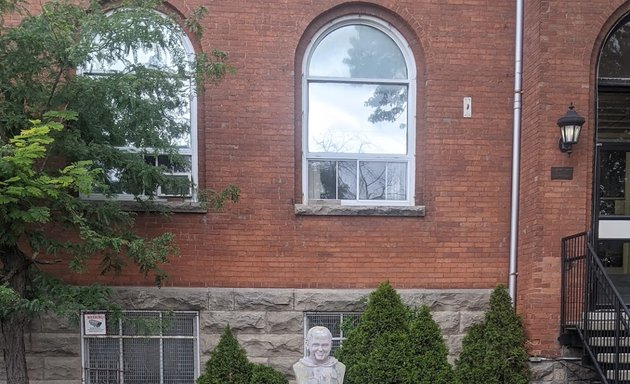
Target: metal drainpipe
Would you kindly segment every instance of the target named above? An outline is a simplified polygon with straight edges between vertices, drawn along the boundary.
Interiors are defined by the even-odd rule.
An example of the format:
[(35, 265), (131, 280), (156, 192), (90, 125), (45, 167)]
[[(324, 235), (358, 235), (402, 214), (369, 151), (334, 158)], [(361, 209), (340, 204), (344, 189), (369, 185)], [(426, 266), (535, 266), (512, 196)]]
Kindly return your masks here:
[(515, 54), (514, 95), (513, 131), (512, 170), (511, 197), (510, 238), (509, 271), (509, 277), (508, 288), (510, 296), (514, 305), (516, 305), (517, 256), (518, 234), (520, 171), (520, 149), (522, 98), (522, 76), (523, 38), (524, 4), (524, 0), (516, 0)]

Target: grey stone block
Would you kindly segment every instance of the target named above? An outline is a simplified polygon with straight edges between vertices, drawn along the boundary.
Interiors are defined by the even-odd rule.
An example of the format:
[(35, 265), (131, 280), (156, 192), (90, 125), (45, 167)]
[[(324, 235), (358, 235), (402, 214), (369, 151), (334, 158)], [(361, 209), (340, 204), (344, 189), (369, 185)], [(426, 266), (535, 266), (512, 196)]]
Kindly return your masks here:
[(466, 333), (468, 329), (473, 325), (482, 322), (485, 316), (485, 312), (472, 312), (462, 311), (460, 314), (460, 333)]
[(290, 310), (293, 305), (293, 290), (283, 289), (239, 289), (234, 291), (235, 310), (252, 310), (273, 311)]
[(218, 311), (216, 312), (202, 312), (200, 316), (200, 321), (201, 333), (222, 333), (228, 324), (232, 330), (245, 333), (263, 333), (267, 325), (265, 317), (265, 312), (227, 311)]
[(209, 303), (208, 290), (204, 288), (162, 288), (160, 289), (152, 287), (131, 287), (127, 288), (116, 288), (115, 300), (123, 309), (154, 310), (202, 310), (208, 308)]
[(460, 312), (449, 312), (433, 312), (432, 316), (434, 320), (439, 326), (441, 330), (443, 335), (449, 335), (458, 334), (460, 329)]
[(234, 310), (235, 306), (234, 297), (234, 289), (228, 288), (212, 288), (209, 290), (208, 297), (209, 297), (208, 310), (215, 311), (225, 311)]
[(449, 355), (455, 357), (460, 355), (462, 349), (462, 345), (463, 339), (465, 335), (460, 334), (454, 335), (444, 336), (445, 341), (447, 348), (449, 352)]
[(74, 324), (70, 319), (62, 317), (49, 313), (44, 313), (39, 316), (35, 318), (31, 321), (30, 328), (32, 331), (36, 331), (48, 333), (66, 333), (69, 331), (76, 332), (80, 332), (80, 328), (79, 324)]
[(49, 356), (59, 355), (64, 356), (80, 356), (80, 333), (72, 334), (40, 333), (34, 333), (25, 339), (27, 353), (38, 354), (40, 353)]
[(490, 295), (492, 291), (490, 290), (474, 289), (476, 290), (399, 290), (401, 297), (406, 304), (411, 306), (418, 307), (422, 305), (427, 305), (433, 311), (485, 311), (488, 304)]
[(298, 334), (303, 332), (304, 320), (303, 312), (267, 312), (267, 332), (274, 334), (279, 334), (294, 333)]
[(221, 334), (205, 334), (200, 334), (199, 345), (201, 354), (209, 356), (214, 349), (215, 349), (219, 342)]
[(28, 375), (30, 381), (35, 380), (40, 380), (44, 379), (44, 361), (41, 357), (27, 356), (26, 361), (27, 361)]
[(367, 298), (372, 290), (328, 290), (322, 289), (320, 290), (296, 290), (295, 295), (295, 310), (304, 311), (346, 311), (350, 312), (357, 311), (363, 311), (367, 303)]
[(44, 359), (44, 380), (64, 380), (68, 381), (82, 377), (81, 376), (81, 357), (48, 357)]
[(293, 356), (301, 354), (303, 349), (302, 337), (294, 335), (238, 335), (237, 337), (241, 346), (246, 350), (248, 356), (253, 357), (270, 357)]

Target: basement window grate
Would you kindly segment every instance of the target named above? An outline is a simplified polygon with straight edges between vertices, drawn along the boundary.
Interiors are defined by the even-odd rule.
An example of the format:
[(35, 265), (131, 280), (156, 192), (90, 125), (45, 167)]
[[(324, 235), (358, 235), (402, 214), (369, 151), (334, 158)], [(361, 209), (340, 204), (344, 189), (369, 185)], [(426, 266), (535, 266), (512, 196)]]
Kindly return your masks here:
[(120, 318), (116, 318), (109, 312), (85, 312), (81, 318), (81, 329), (84, 384), (194, 384), (199, 372), (199, 355), (198, 314), (194, 312), (125, 311)]
[[(329, 329), (332, 334), (332, 344), (331, 355), (341, 345), (346, 338), (344, 331), (357, 325), (362, 314), (358, 312), (306, 312), (304, 319), (304, 339), (306, 340), (308, 330), (315, 326), (323, 326)], [(306, 345), (304, 351), (304, 356), (307, 356)]]

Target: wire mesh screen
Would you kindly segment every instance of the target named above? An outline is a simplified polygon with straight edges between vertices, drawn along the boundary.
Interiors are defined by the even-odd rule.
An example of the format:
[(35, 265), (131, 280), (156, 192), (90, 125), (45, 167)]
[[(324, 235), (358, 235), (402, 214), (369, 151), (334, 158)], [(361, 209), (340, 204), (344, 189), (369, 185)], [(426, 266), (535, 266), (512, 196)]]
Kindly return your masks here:
[[(304, 335), (305, 339), (309, 329), (315, 326), (323, 326), (329, 329), (333, 336), (331, 354), (342, 344), (345, 339), (344, 331), (346, 331), (352, 328), (358, 324), (361, 314), (362, 313), (334, 313), (305, 313), (305, 324)], [(305, 357), (307, 352), (305, 347), (304, 352)]]
[(197, 312), (188, 312), (129, 311), (123, 313), (122, 318), (115, 318), (110, 314), (106, 314), (107, 329), (101, 335), (82, 335), (83, 341), (85, 384), (194, 384), (196, 375), (198, 339), (197, 322)]

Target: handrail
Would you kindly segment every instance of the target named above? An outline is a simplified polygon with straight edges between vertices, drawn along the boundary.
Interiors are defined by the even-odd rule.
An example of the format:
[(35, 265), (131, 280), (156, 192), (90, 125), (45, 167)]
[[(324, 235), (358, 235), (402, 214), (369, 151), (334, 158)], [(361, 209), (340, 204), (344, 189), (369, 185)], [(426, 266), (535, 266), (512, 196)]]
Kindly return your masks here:
[(563, 333), (571, 329), (577, 331), (584, 347), (601, 379), (604, 384), (616, 384), (630, 380), (630, 312), (608, 275), (593, 247), (590, 233), (585, 232), (562, 239), (562, 278), (561, 326)]

